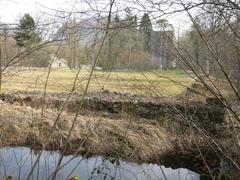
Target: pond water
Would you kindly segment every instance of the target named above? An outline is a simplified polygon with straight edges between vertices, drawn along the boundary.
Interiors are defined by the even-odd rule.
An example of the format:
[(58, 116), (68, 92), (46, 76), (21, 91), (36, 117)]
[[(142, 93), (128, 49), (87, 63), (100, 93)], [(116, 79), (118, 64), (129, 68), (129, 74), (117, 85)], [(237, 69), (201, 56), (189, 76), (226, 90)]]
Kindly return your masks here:
[[(122, 161), (117, 161), (113, 162), (114, 159), (97, 156), (89, 158), (85, 158), (81, 156), (74, 156), (65, 156), (63, 157), (61, 165), (65, 165), (57, 172), (56, 179), (69, 179), (78, 176), (81, 180), (90, 179), (133, 179), (138, 179), (142, 180), (147, 179), (165, 179), (164, 176), (165, 174), (166, 179), (175, 180), (196, 180), (200, 179), (200, 175), (189, 170), (185, 169), (173, 169), (153, 164), (138, 164)], [(32, 174), (29, 178), (33, 180), (38, 179), (42, 180), (43, 179), (51, 178), (53, 173), (56, 169), (58, 162), (59, 158), (61, 154), (55, 151), (44, 151), (41, 153), (30, 149), (25, 147), (5, 147), (0, 149), (0, 179), (4, 179), (4, 177), (9, 176), (14, 177), (11, 179), (26, 179), (30, 172), (37, 159), (38, 160)]]

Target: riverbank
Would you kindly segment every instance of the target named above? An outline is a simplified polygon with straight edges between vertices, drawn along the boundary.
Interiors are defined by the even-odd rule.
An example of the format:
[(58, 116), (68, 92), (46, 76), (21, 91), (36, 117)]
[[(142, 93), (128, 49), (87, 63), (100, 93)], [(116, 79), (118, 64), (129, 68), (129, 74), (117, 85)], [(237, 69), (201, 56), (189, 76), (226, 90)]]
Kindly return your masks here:
[[(43, 107), (38, 103), (42, 100), (36, 96), (31, 95), (25, 96), (13, 96), (9, 95), (1, 96), (2, 101), (0, 103), (1, 108), (0, 119), (0, 129), (1, 133), (0, 140), (0, 147), (11, 146), (26, 146), (35, 149), (59, 150), (64, 154), (80, 154), (85, 156), (100, 155), (109, 156), (139, 163), (150, 162), (161, 164), (176, 168), (183, 167), (202, 174), (210, 174), (209, 169), (214, 176), (218, 174), (221, 161), (221, 158), (216, 151), (213, 143), (203, 134), (198, 130), (192, 126), (190, 122), (181, 120), (181, 116), (174, 117), (161, 115), (160, 117), (155, 111), (154, 118), (149, 118), (124, 111), (120, 113), (108, 111), (108, 108), (104, 109), (82, 108), (77, 117), (70, 136), (69, 132), (75, 117), (76, 110), (66, 108), (61, 112), (61, 102), (57, 107), (56, 104), (65, 97), (57, 98), (55, 97)], [(129, 99), (133, 98), (141, 105), (140, 107), (149, 107), (150, 104), (157, 105), (151, 102), (149, 103), (145, 100), (145, 104), (140, 100), (136, 100), (138, 97), (129, 96)], [(223, 141), (221, 138), (228, 138), (226, 135), (215, 140)], [(112, 99), (111, 97), (111, 102), (117, 102)], [(108, 107), (110, 105), (97, 107)], [(120, 107), (114, 106), (115, 109)]]
[[(82, 102), (81, 94), (74, 93), (70, 96), (66, 93), (47, 93), (45, 98), (41, 92), (20, 92), (0, 94), (0, 131), (2, 132), (0, 138), (0, 147), (11, 146), (26, 146), (35, 149), (58, 150), (65, 155), (70, 154), (80, 154), (84, 156), (92, 156), (97, 155), (108, 156), (138, 163), (153, 163), (165, 165), (175, 168), (186, 168), (191, 170), (200, 174), (207, 174), (214, 177), (223, 172), (229, 172), (235, 176), (238, 176), (239, 168), (239, 150), (236, 141), (236, 129), (232, 129), (229, 123), (225, 108), (200, 84), (195, 83), (185, 93), (180, 96), (170, 97), (150, 97), (106, 91), (92, 93), (88, 93)], [(221, 167), (227, 163), (227, 167)]]

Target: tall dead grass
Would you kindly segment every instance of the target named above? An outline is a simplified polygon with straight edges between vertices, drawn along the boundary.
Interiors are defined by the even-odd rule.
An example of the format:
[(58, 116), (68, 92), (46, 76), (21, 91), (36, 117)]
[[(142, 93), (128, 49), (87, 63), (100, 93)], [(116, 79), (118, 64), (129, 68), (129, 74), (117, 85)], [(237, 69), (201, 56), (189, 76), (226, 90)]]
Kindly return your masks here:
[[(99, 115), (92, 113), (81, 115), (78, 118), (68, 145), (67, 153), (75, 152), (79, 149), (79, 153), (95, 154), (117, 156), (125, 159), (137, 161), (147, 161), (156, 157), (160, 154), (172, 150), (174, 137), (170, 134), (162, 127), (158, 123), (154, 123), (154, 121), (133, 117), (126, 114), (114, 117), (102, 111)], [(39, 132), (41, 114), (40, 110), (25, 106), (14, 105), (1, 102), (0, 119), (0, 128), (1, 132), (0, 141), (0, 146), (9, 146), (13, 145), (24, 146), (30, 146), (34, 148), (39, 148), (43, 145), (48, 149), (60, 150), (66, 142), (67, 135), (69, 131), (74, 115), (70, 113), (64, 112), (61, 117), (60, 120), (55, 129), (52, 129), (55, 119), (58, 113), (56, 110), (46, 110), (44, 114), (43, 124), (43, 138), (40, 139)]]

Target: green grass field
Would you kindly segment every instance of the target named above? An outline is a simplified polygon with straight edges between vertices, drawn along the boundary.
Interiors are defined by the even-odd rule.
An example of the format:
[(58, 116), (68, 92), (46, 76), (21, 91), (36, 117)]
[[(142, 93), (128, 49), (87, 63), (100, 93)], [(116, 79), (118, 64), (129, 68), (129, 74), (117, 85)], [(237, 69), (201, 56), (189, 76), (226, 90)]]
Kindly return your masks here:
[[(175, 70), (169, 71), (163, 71), (141, 72), (117, 71), (105, 72), (107, 71), (95, 71), (92, 77), (89, 88), (88, 92), (106, 90), (124, 93), (129, 93), (148, 96), (172, 96), (180, 94), (185, 90), (184, 86), (188, 86), (194, 81), (183, 72), (184, 71)], [(18, 91), (43, 91), (46, 80), (47, 75), (47, 71), (23, 71), (19, 72), (11, 72), (11, 74), (5, 75), (3, 77), (2, 92)], [(47, 91), (52, 92), (68, 92), (72, 89), (74, 80), (76, 76), (77, 72), (72, 70), (52, 70), (49, 79), (47, 87)], [(80, 72), (77, 83), (76, 92), (82, 93), (83, 92), (88, 80), (90, 72), (85, 70)]]

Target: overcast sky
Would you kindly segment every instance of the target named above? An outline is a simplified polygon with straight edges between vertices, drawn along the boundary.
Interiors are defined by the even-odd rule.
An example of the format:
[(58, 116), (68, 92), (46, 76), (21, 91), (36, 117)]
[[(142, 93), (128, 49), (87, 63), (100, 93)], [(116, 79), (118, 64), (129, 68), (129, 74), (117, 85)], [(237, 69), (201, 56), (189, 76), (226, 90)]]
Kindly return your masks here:
[[(0, 0), (0, 21), (4, 23), (17, 23), (20, 18), (23, 14), (28, 13), (32, 15), (35, 19), (40, 19), (44, 17), (47, 18), (46, 20), (52, 21), (54, 17), (54, 13), (56, 13), (57, 12), (53, 10), (73, 11), (77, 11), (78, 10), (82, 11), (85, 9), (89, 8), (89, 6), (79, 2), (82, 0)], [(181, 33), (182, 32), (189, 28), (190, 24), (189, 20), (183, 15), (181, 14), (176, 14), (167, 18), (171, 24), (173, 24), (176, 32), (179, 29)], [(99, 6), (103, 7), (104, 1), (106, 2), (106, 0), (99, 0), (95, 1)], [(121, 8), (121, 2), (125, 2), (123, 1), (118, 0), (119, 4), (120, 3), (119, 7)], [(142, 16), (141, 12), (138, 12), (138, 16)], [(123, 3), (122, 7), (123, 6), (127, 3)], [(131, 9), (134, 11), (134, 8)]]
[[(20, 17), (25, 13), (29, 13), (35, 18), (41, 14), (41, 12), (46, 12), (48, 8), (61, 9), (64, 7), (68, 7), (67, 6), (66, 0), (0, 0), (0, 13), (1, 21), (3, 22), (12, 23), (16, 23), (19, 18)], [(44, 6), (47, 7), (47, 8), (42, 7)]]

